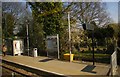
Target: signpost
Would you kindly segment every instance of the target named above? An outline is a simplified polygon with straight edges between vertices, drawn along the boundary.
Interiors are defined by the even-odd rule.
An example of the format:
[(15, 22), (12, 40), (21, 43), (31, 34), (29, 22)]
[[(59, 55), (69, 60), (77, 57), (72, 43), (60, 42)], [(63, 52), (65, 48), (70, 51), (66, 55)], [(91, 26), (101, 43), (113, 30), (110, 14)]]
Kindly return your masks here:
[(93, 65), (95, 65), (95, 64), (94, 51), (94, 25), (92, 24), (85, 23), (87, 24), (83, 23), (82, 25), (84, 30), (88, 30), (92, 31), (92, 47), (93, 59)]

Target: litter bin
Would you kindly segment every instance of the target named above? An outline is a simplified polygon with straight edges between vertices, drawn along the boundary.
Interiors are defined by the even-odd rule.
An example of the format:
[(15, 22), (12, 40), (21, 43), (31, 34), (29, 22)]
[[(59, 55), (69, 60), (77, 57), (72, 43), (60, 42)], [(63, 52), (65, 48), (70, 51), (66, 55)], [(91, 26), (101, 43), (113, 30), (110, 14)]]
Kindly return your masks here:
[(73, 61), (74, 54), (71, 54), (71, 60), (70, 58), (70, 54), (69, 53), (65, 53), (67, 54), (64, 54), (64, 58), (65, 60), (69, 60)]
[(37, 57), (37, 48), (33, 48), (33, 57)]

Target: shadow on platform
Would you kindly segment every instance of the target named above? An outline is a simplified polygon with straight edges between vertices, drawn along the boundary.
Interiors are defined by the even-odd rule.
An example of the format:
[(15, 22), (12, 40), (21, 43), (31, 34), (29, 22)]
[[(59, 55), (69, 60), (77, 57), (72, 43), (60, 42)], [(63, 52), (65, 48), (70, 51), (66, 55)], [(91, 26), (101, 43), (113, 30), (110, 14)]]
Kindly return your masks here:
[(97, 72), (93, 71), (92, 71), (96, 66), (91, 65), (87, 65), (86, 67), (81, 70), (81, 71), (85, 72), (94, 73), (95, 74)]
[(45, 59), (38, 61), (41, 62), (49, 62), (47, 61), (55, 60), (53, 59), (47, 58), (49, 59)]

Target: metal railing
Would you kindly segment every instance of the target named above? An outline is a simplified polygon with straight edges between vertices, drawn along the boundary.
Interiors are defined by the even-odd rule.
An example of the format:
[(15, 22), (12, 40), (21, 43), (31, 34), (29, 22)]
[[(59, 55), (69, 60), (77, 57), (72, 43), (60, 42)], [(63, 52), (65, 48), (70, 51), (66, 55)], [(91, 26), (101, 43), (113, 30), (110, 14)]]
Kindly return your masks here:
[(117, 62), (117, 50), (120, 50), (120, 48), (118, 47), (116, 47), (115, 50), (111, 56), (111, 75), (116, 75), (118, 67)]

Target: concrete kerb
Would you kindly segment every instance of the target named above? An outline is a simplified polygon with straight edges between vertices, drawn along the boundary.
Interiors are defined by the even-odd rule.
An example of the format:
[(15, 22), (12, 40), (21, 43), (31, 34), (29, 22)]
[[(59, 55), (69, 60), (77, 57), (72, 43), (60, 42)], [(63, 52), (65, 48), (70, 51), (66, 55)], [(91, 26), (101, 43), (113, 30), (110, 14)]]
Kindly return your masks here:
[(66, 75), (54, 72), (50, 71), (44, 69), (38, 68), (31, 66), (20, 63), (15, 62), (7, 60), (2, 60), (5, 61), (12, 63), (17, 64), (21, 66), (23, 66), (37, 70), (38, 70), (51, 74), (63, 77), (72, 77), (67, 75)]

